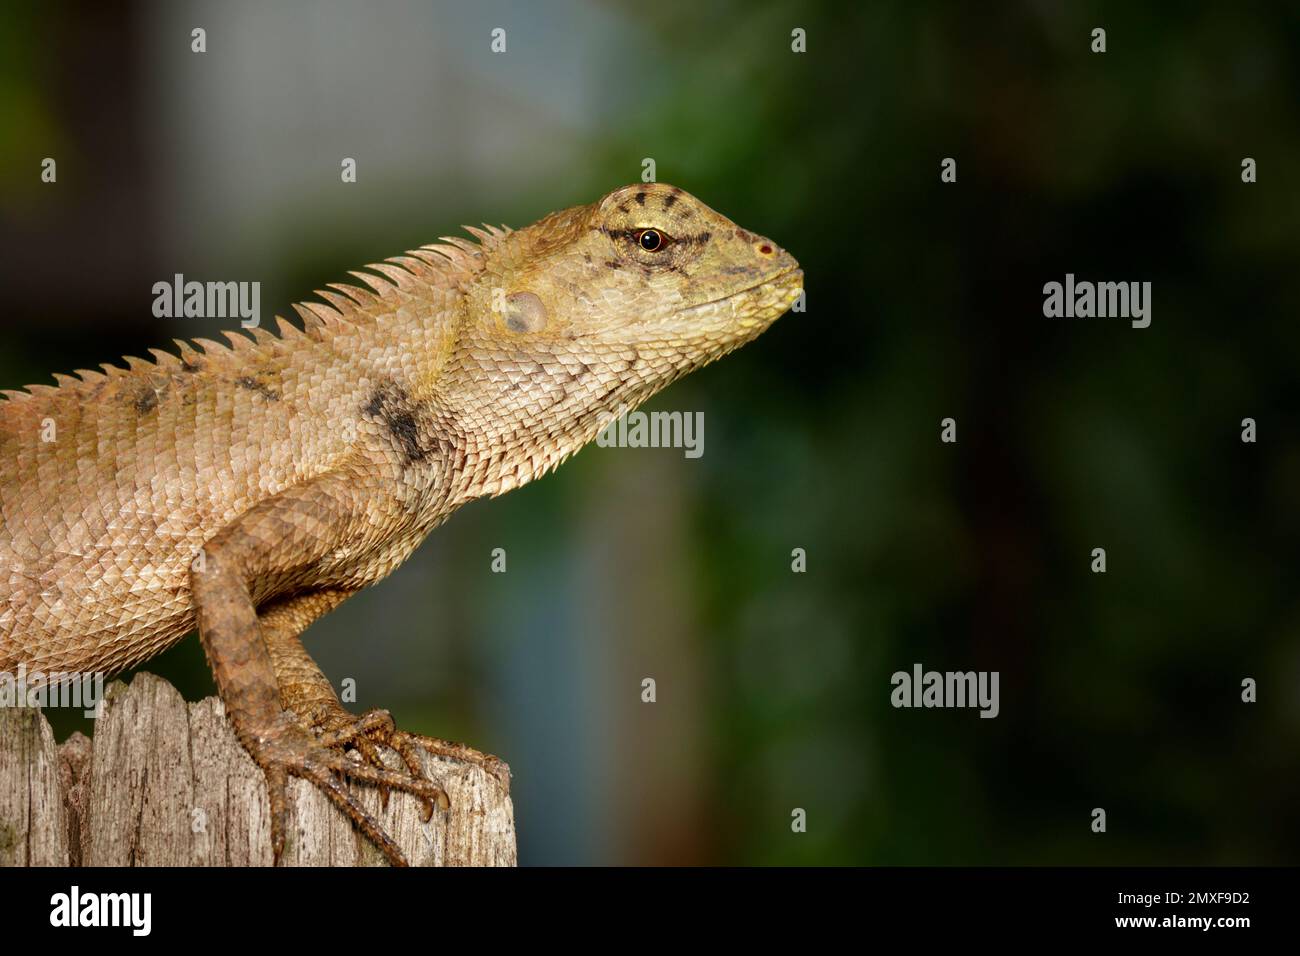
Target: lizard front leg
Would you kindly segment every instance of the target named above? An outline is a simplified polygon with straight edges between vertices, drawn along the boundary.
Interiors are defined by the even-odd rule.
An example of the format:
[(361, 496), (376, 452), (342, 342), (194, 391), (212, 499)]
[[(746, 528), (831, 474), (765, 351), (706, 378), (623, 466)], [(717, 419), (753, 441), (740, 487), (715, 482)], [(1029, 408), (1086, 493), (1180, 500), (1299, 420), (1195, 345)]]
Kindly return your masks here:
[(190, 574), (191, 593), (197, 612), (200, 636), (219, 691), (240, 742), (266, 774), (271, 808), (272, 849), (278, 862), (284, 849), (288, 775), (300, 776), (318, 786), (395, 865), (407, 865), (401, 851), (339, 779), (340, 775), (386, 788), (412, 793), (428, 801), (447, 802), (442, 788), (421, 776), (398, 772), (347, 758), (334, 739), (322, 739), (299, 715), (284, 706), (271, 654), (263, 637), (255, 602), (264, 595), (289, 592), (308, 581), (318, 565), (338, 548), (365, 541), (368, 511), (363, 483), (354, 475), (334, 473), (289, 489), (260, 503), (209, 540)]
[[(283, 706), (297, 714), (331, 746), (352, 747), (374, 766), (385, 766), (377, 747), (382, 744), (397, 752), (413, 775), (425, 774), (417, 750), (478, 765), (495, 777), (508, 792), (510, 776), (509, 766), (499, 758), (450, 741), (418, 735), (397, 729), (388, 710), (373, 709), (355, 716), (342, 705), (332, 685), (303, 646), (300, 636), (311, 623), (346, 600), (353, 591), (331, 589), (295, 595), (260, 608), (260, 627), (274, 667)], [(432, 811), (432, 804), (426, 805), (426, 820)]]
[[(355, 592), (342, 589), (328, 589), (293, 595), (273, 602), (259, 609), (259, 625), (275, 671), (282, 705), (299, 716), (313, 730), (344, 738), (337, 741), (338, 747), (351, 746), (375, 767), (385, 766), (371, 738), (380, 731), (373, 729), (383, 721), (384, 711), (367, 712), (360, 721), (343, 708), (331, 684), (308, 654), (300, 641), (300, 636), (310, 624), (340, 604)], [(407, 759), (408, 770), (423, 776), (422, 766)], [(432, 814), (432, 804), (426, 804), (425, 820)], [(381, 792), (386, 806), (388, 791), (384, 788)]]

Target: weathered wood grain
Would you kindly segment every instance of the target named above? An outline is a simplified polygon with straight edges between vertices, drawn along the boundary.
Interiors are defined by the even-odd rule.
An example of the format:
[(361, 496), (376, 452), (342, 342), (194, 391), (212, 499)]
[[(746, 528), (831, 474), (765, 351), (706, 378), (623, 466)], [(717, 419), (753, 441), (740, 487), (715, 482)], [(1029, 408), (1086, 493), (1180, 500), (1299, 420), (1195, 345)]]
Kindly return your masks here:
[(58, 755), (51, 729), (38, 710), (0, 708), (0, 865), (15, 866), (63, 865), (69, 860), (69, 830), (59, 771)]
[[(128, 685), (112, 683), (92, 741), (78, 734), (56, 748), (50, 728), (38, 710), (0, 708), (0, 865), (181, 866), (271, 865), (269, 808), (263, 776), (239, 745), (216, 697), (188, 705), (166, 681), (141, 673)], [(406, 794), (392, 793), (385, 810), (377, 791), (353, 785), (414, 866), (509, 865), (517, 864), (512, 802), (497, 781), (476, 766), (424, 755), (426, 770), (445, 786), (452, 808), (423, 823), (419, 801)], [(282, 863), (289, 866), (348, 866), (385, 865), (383, 858), (318, 790), (301, 780), (291, 780), (288, 841)]]

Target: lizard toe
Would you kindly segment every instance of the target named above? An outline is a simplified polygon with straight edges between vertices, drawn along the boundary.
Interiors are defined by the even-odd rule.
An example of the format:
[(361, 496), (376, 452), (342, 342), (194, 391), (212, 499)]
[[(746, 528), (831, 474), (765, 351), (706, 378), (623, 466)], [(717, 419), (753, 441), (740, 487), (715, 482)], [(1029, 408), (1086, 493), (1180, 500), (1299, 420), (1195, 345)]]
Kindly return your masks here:
[[(264, 732), (246, 734), (250, 751), (266, 776), (271, 812), (271, 837), (274, 861), (279, 864), (283, 856), (287, 826), (287, 778), (292, 775), (312, 783), (349, 817), (357, 828), (378, 847), (392, 866), (409, 865), (399, 848), (349, 788), (345, 780), (375, 785), (383, 794), (393, 790), (412, 794), (422, 802), (425, 823), (431, 818), (433, 805), (447, 811), (451, 805), (443, 787), (408, 765), (400, 771), (385, 766), (375, 744), (364, 734), (379, 732), (393, 724), (387, 712), (373, 712), (356, 719), (349, 726), (321, 732), (310, 729), (300, 720), (288, 713)], [(351, 756), (344, 747), (364, 742), (357, 750), (364, 758), (367, 747), (373, 755), (373, 762)]]
[(509, 794), (512, 775), (509, 765), (503, 760), (493, 755), (484, 753), (462, 744), (438, 738), (429, 737), (396, 729), (389, 744), (400, 752), (416, 748), (421, 749), (434, 756), (446, 757), (478, 766), (493, 777), (502, 787), (505, 793)]

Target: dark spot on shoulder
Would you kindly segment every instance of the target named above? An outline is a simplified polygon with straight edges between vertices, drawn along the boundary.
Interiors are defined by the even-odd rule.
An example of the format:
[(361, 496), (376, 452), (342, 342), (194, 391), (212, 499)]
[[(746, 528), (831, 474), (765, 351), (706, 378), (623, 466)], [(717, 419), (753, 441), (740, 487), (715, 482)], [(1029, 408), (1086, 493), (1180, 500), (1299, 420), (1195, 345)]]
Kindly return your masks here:
[(377, 387), (361, 410), (364, 415), (379, 420), (387, 430), (401, 456), (404, 466), (425, 461), (439, 445), (430, 434), (427, 411), (420, 403), (413, 401), (405, 388), (396, 382), (388, 382)]
[(608, 268), (614, 269), (618, 269), (622, 268), (623, 264), (617, 260), (610, 259), (603, 264)]
[(626, 214), (630, 211), (625, 203), (621, 203), (616, 207), (621, 213)]
[(257, 393), (268, 401), (279, 401), (280, 395), (264, 383), (250, 376), (245, 376), (235, 379), (235, 384), (240, 387)]
[(646, 199), (646, 194), (643, 190), (635, 194), (634, 198), (638, 205), (644, 206)]
[(679, 196), (675, 193), (670, 193), (664, 197), (663, 207), (665, 210), (670, 209), (677, 200)]
[(138, 395), (134, 400), (133, 405), (138, 414), (143, 415), (157, 407), (159, 403), (159, 397), (156, 391), (150, 386), (146, 386)]
[(583, 256), (585, 262), (590, 264), (592, 260), (589, 253), (584, 253)]

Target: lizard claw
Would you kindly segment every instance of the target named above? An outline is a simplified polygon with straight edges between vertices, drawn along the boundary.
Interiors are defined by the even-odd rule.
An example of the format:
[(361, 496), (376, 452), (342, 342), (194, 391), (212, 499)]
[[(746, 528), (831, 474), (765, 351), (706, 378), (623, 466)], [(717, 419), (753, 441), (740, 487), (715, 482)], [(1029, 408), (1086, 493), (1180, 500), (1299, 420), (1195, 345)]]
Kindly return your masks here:
[[(391, 713), (382, 709), (369, 710), (358, 717), (340, 709), (319, 725), (322, 731), (319, 736), (320, 745), (331, 748), (351, 748), (369, 765), (385, 770), (389, 769), (378, 747), (385, 746), (397, 753), (412, 777), (425, 778), (424, 767), (414, 749), (396, 729)], [(431, 819), (435, 804), (444, 812), (451, 806), (444, 792), (437, 800), (423, 799), (423, 819), (425, 823)], [(381, 804), (386, 808), (389, 794), (389, 787), (380, 785)]]
[(449, 758), (478, 766), (498, 781), (508, 795), (510, 789), (511, 773), (509, 766), (498, 757), (480, 752), (466, 745), (438, 738), (429, 737), (397, 729), (390, 713), (381, 709), (370, 710), (357, 717), (341, 709), (319, 725), (323, 731), (319, 739), (323, 745), (334, 747), (352, 747), (368, 762), (381, 768), (386, 766), (375, 745), (388, 747), (399, 755), (412, 775), (423, 776), (425, 772), (417, 750), (423, 750), (433, 756)]
[[(438, 738), (429, 737), (395, 729), (390, 745), (406, 758), (406, 751), (417, 747), (432, 755), (446, 757), (476, 765), (496, 779), (506, 794), (509, 794), (512, 775), (509, 764), (494, 755), (483, 753), (466, 745)], [(412, 762), (408, 759), (408, 766)]]
[(356, 729), (329, 731), (316, 736), (287, 711), (277, 726), (267, 733), (250, 735), (248, 748), (266, 776), (271, 810), (271, 841), (275, 863), (279, 864), (284, 850), (287, 814), (287, 779), (291, 775), (310, 781), (348, 816), (362, 833), (377, 846), (392, 866), (407, 866), (408, 862), (398, 846), (343, 782), (342, 778), (373, 784), (383, 790), (396, 790), (413, 794), (425, 802), (425, 822), (431, 817), (433, 804), (448, 810), (449, 801), (443, 787), (410, 768), (403, 772), (346, 756), (342, 750), (343, 745), (367, 738), (356, 735), (383, 725), (385, 716), (391, 728), (391, 718), (384, 712), (372, 712), (356, 720)]

